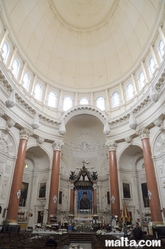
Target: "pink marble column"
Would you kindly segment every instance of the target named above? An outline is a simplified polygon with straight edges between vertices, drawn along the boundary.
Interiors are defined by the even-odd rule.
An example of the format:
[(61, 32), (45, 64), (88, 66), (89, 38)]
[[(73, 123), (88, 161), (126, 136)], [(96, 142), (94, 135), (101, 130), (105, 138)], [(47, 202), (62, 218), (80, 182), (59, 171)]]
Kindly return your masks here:
[(93, 184), (93, 215), (96, 215), (97, 213), (97, 184), (95, 181)]
[(116, 216), (120, 217), (120, 208), (119, 193), (118, 176), (117, 167), (116, 150), (117, 146), (116, 142), (112, 141), (107, 144), (109, 151), (109, 166), (110, 180), (110, 184), (111, 202), (111, 211), (112, 215), (118, 215)]
[(152, 156), (150, 144), (149, 139), (149, 131), (147, 128), (143, 128), (139, 130), (138, 131), (138, 135), (139, 133), (142, 143), (143, 153), (145, 169), (146, 177), (148, 192), (149, 202), (151, 214), (151, 218), (153, 223), (158, 224), (162, 224), (163, 222), (162, 218), (160, 202), (158, 190), (156, 178)]
[(20, 139), (19, 146), (18, 150), (16, 163), (14, 171), (13, 179), (11, 189), (8, 207), (7, 218), (8, 221), (11, 222), (15, 222), (17, 221), (17, 217), (19, 202), (20, 197), (21, 193), (22, 181), (24, 169), (26, 155), (27, 143), (30, 135), (31, 136), (32, 135), (32, 131), (26, 129), (22, 129), (20, 132)]
[(58, 199), (59, 195), (59, 184), (60, 166), (60, 162), (61, 150), (62, 144), (59, 140), (59, 142), (56, 142), (56, 141), (52, 144), (54, 153), (53, 156), (52, 170), (51, 175), (50, 190), (49, 199), (48, 216), (48, 220), (50, 220), (50, 215), (52, 215), (56, 216), (57, 214)]
[(72, 183), (70, 183), (70, 207), (69, 214), (74, 215), (74, 184)]

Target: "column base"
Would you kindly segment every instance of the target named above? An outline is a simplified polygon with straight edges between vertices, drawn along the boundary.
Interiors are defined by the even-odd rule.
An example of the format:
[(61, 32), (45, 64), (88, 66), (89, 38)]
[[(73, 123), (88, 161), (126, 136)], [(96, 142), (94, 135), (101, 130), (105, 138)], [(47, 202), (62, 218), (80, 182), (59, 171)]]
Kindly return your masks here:
[(161, 221), (152, 221), (152, 224), (153, 226), (156, 225), (154, 226), (159, 225), (163, 225), (165, 224)]
[(10, 225), (18, 225), (18, 224), (17, 220), (7, 220), (9, 226)]

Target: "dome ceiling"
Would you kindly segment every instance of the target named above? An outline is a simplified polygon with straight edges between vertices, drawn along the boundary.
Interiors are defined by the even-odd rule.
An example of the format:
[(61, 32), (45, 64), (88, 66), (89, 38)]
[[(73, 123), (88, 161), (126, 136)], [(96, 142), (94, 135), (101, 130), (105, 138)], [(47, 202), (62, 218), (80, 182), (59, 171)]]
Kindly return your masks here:
[(8, 20), (7, 26), (14, 35), (16, 44), (20, 47), (24, 54), (24, 59), (34, 67), (35, 71), (45, 78), (46, 82), (51, 82), (57, 87), (72, 89), (88, 90), (92, 88), (98, 89), (110, 86), (129, 73), (141, 57), (155, 30), (154, 29), (159, 23), (162, 11), (164, 0), (92, 0), (13, 0), (2, 0), (5, 10), (5, 14)]

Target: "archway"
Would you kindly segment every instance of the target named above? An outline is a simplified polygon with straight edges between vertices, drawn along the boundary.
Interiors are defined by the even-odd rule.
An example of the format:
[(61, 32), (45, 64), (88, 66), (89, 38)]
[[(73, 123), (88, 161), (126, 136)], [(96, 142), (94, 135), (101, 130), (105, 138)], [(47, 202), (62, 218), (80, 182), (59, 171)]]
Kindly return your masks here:
[(47, 221), (47, 214), (46, 207), (49, 205), (47, 204), (49, 197), (49, 177), (50, 161), (49, 157), (45, 151), (41, 147), (37, 146), (33, 146), (28, 149), (26, 153), (25, 165), (22, 183), (21, 193), (19, 205), (18, 215), (18, 219), (19, 223), (23, 226), (25, 224), (30, 227), (39, 221), (42, 223)]

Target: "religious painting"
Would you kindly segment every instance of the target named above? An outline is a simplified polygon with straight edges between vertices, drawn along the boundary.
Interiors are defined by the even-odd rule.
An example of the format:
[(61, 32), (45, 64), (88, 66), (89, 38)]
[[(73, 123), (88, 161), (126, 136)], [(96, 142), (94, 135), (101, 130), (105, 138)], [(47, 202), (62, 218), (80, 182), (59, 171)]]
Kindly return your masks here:
[(107, 204), (110, 204), (110, 192), (108, 190), (107, 195)]
[(37, 223), (42, 224), (43, 222), (43, 211), (38, 211)]
[(27, 195), (28, 191), (28, 187), (29, 183), (22, 182), (21, 193), (19, 200), (19, 206), (25, 207), (26, 205)]
[(130, 188), (130, 184), (128, 183), (123, 183), (123, 197), (126, 198), (131, 198)]
[(92, 190), (86, 189), (81, 190), (83, 189), (79, 190), (78, 191), (78, 210), (81, 212), (91, 212), (92, 208)]
[(149, 207), (149, 202), (148, 191), (147, 184), (146, 183), (142, 183), (141, 186), (142, 191), (143, 203), (144, 207)]
[(39, 198), (45, 198), (46, 196), (46, 183), (40, 183), (39, 188)]
[(62, 204), (62, 191), (59, 191), (59, 204)]

